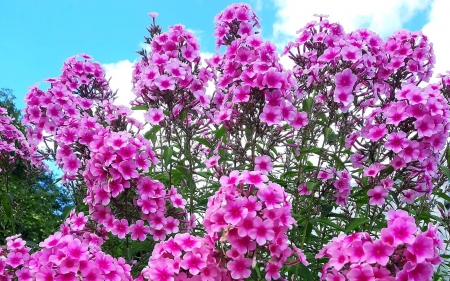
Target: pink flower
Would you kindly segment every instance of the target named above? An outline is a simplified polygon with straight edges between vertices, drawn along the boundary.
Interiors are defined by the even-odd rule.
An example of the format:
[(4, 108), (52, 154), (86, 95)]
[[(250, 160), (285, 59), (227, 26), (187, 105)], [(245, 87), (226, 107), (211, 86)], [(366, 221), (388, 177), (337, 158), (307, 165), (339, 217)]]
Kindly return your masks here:
[(430, 237), (426, 237), (425, 234), (419, 234), (415, 240), (413, 244), (409, 245), (407, 249), (415, 258), (415, 263), (421, 263), (425, 261), (425, 259), (432, 258), (434, 255), (435, 250), (434, 249), (433, 241)]
[(296, 112), (296, 113), (293, 119), (288, 122), (290, 126), (291, 126), (295, 129), (299, 129), (307, 125), (308, 125), (309, 122), (308, 117), (306, 112)]
[(188, 271), (193, 275), (197, 275), (202, 269), (206, 267), (206, 263), (203, 259), (201, 253), (187, 252), (184, 256), (182, 262), (181, 260), (180, 266), (186, 270), (190, 270)]
[(352, 269), (348, 272), (347, 277), (349, 281), (362, 281), (360, 280), (369, 281), (375, 281), (372, 266), (366, 264), (366, 265), (358, 267), (356, 267)]
[(174, 78), (170, 77), (166, 75), (161, 75), (155, 79), (155, 85), (161, 90), (174, 90), (175, 88), (175, 82)]
[(263, 175), (258, 171), (250, 171), (244, 170), (240, 176), (243, 181), (248, 184), (252, 184), (259, 188), (261, 188), (265, 187), (264, 181), (265, 182), (269, 181), (268, 180), (267, 176)]
[(355, 83), (357, 79), (357, 76), (353, 74), (352, 70), (348, 68), (335, 75), (336, 87), (336, 89), (338, 89), (346, 92), (350, 94), (352, 91)]
[(248, 212), (247, 208), (243, 207), (244, 202), (241, 200), (237, 200), (233, 202), (231, 201), (227, 201), (225, 208), (224, 218), (225, 222), (230, 223), (228, 224), (236, 225), (243, 219), (247, 216)]
[(265, 245), (266, 241), (270, 241), (274, 239), (273, 222), (272, 220), (268, 219), (264, 220), (264, 221), (259, 217), (255, 217), (254, 221), (253, 222), (253, 229), (251, 229), (248, 233), (249, 237), (256, 240), (256, 241), (260, 246)]
[(259, 171), (264, 174), (266, 174), (270, 173), (273, 168), (273, 164), (270, 157), (266, 155), (260, 155), (262, 156), (257, 156), (255, 159), (255, 171)]
[(364, 168), (364, 176), (366, 176), (370, 177), (375, 178), (379, 172), (385, 168), (385, 165), (384, 165), (380, 163), (375, 163), (366, 168)]
[(394, 133), (392, 133), (388, 135), (387, 140), (384, 145), (386, 149), (389, 149), (397, 153), (399, 152), (408, 145), (408, 141), (406, 137), (406, 133), (402, 132)]
[(282, 74), (279, 72), (274, 68), (270, 68), (265, 74), (263, 80), (263, 84), (265, 85), (269, 88), (281, 88), (283, 83), (282, 81), (283, 79)]
[(281, 112), (280, 108), (277, 106), (265, 105), (263, 111), (259, 116), (260, 120), (268, 124), (269, 125), (279, 124), (280, 123), (282, 119)]
[(123, 219), (119, 220), (117, 219), (113, 221), (114, 226), (111, 231), (112, 234), (116, 235), (120, 238), (123, 239), (129, 232), (128, 221), (125, 219)]
[(213, 167), (214, 166), (218, 165), (218, 162), (220, 158), (219, 156), (212, 156), (212, 157), (206, 160), (205, 163), (206, 167), (209, 168)]
[(144, 115), (145, 121), (148, 122), (153, 125), (158, 125), (164, 118), (164, 114), (162, 109), (160, 109), (150, 108)]
[(150, 228), (147, 226), (145, 226), (143, 221), (141, 220), (139, 220), (135, 222), (137, 223), (131, 225), (129, 229), (131, 233), (131, 239), (136, 240), (144, 241), (145, 240), (147, 236), (145, 235), (148, 234), (150, 232)]
[(388, 191), (384, 188), (381, 186), (376, 186), (376, 187), (372, 189), (367, 192), (368, 196), (370, 197), (369, 204), (374, 205), (376, 205), (380, 207), (384, 204), (385, 200), (385, 199), (388, 195)]
[(384, 137), (388, 132), (388, 131), (385, 124), (380, 124), (382, 125), (375, 125), (373, 126), (369, 129), (367, 137), (372, 141), (376, 141)]
[(247, 278), (251, 275), (251, 270), (248, 268), (252, 265), (252, 261), (251, 259), (241, 256), (231, 261), (230, 260), (227, 264), (227, 269), (231, 271), (231, 277), (236, 280)]
[(369, 263), (373, 263), (377, 262), (379, 264), (383, 266), (385, 266), (389, 260), (389, 257), (393, 254), (394, 250), (394, 249), (391, 245), (386, 243), (381, 240), (377, 240), (372, 243), (368, 242), (363, 245), (364, 250), (366, 254), (366, 261)]

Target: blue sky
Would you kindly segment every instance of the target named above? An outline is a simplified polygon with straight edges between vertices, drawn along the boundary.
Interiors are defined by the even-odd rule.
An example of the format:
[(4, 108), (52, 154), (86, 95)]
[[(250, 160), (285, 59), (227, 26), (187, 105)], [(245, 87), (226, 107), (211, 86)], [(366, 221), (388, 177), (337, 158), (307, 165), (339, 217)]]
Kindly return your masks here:
[[(202, 52), (211, 53), (215, 52), (213, 33), (213, 19), (216, 14), (233, 2), (227, 0), (211, 1), (203, 0), (173, 1), (136, 0), (130, 1), (108, 0), (83, 1), (79, 0), (42, 0), (38, 1), (1, 1), (0, 33), (2, 37), (0, 44), (0, 87), (12, 89), (17, 97), (17, 107), (24, 108), (23, 98), (29, 86), (39, 82), (46, 78), (58, 76), (63, 62), (67, 57), (81, 53), (91, 54), (95, 60), (103, 64), (114, 64), (120, 61), (134, 62), (139, 56), (134, 52), (139, 49), (151, 19), (146, 13), (155, 11), (159, 13), (157, 20), (164, 30), (171, 25), (182, 23), (199, 37)], [(281, 44), (288, 38), (292, 38), (292, 31), (301, 27), (298, 23), (304, 24), (313, 19), (312, 13), (331, 13), (331, 21), (348, 22), (349, 28), (362, 27), (372, 27), (385, 36), (390, 29), (399, 27), (414, 30), (421, 30), (425, 24), (429, 23), (434, 1), (418, 0), (389, 0), (400, 5), (392, 6), (396, 18), (381, 9), (365, 12), (355, 9), (349, 11), (359, 17), (349, 17), (346, 7), (355, 0), (341, 1), (343, 9), (332, 8), (325, 0), (319, 1), (285, 0), (251, 0), (247, 2), (255, 9), (262, 20), (263, 36), (267, 39), (272, 39)], [(405, 12), (403, 5), (411, 6), (412, 1), (414, 6)], [(361, 8), (366, 0), (360, 0)], [(41, 84), (41, 88), (45, 88), (46, 84)], [(297, 16), (295, 8), (299, 11)]]

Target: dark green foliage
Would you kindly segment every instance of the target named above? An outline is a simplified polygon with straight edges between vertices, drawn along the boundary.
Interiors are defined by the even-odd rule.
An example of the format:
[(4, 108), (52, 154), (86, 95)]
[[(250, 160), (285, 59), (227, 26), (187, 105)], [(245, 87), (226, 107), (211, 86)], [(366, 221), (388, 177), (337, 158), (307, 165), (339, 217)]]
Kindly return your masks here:
[[(42, 170), (30, 169), (30, 163), (18, 159), (14, 168), (9, 172), (4, 171), (0, 173), (0, 197), (1, 201), (0, 208), (0, 244), (5, 244), (5, 238), (14, 234), (21, 233), (23, 238), (28, 241), (38, 242), (42, 241), (52, 233), (57, 230), (62, 221), (62, 212), (63, 208), (71, 203), (68, 193), (56, 184), (54, 177), (50, 174)], [(24, 127), (20, 124), (21, 116), (20, 110), (15, 107), (12, 91), (7, 89), (0, 89), (0, 107), (6, 108), (10, 116), (15, 118), (14, 124), (24, 133)]]

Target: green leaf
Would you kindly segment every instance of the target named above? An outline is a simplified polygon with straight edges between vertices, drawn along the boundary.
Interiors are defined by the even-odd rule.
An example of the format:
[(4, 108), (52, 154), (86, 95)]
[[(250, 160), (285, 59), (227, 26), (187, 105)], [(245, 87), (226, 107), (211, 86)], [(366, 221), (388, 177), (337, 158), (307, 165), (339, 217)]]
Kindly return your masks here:
[(76, 206), (66, 206), (63, 208), (62, 215), (62, 219), (65, 220), (66, 220), (70, 213), (75, 207)]
[(335, 154), (329, 154), (329, 155), (335, 162), (336, 168), (339, 170), (343, 170), (345, 167), (345, 165), (339, 157)]
[(214, 139), (215, 141), (220, 139), (221, 137), (227, 133), (227, 129), (223, 126), (221, 126), (221, 128), (215, 131), (215, 137)]
[(39, 247), (39, 245), (32, 241), (26, 241), (26, 245), (30, 247), (38, 249)]
[(345, 232), (344, 231), (346, 230), (330, 220), (326, 218), (319, 218), (317, 219), (311, 220), (311, 223), (313, 223), (313, 221), (319, 222), (325, 224), (334, 228), (337, 230)]
[(441, 169), (444, 173), (448, 179), (449, 181), (450, 179), (450, 169), (448, 167), (441, 165), (440, 167)]
[(169, 146), (164, 146), (164, 162), (166, 167), (170, 164), (172, 155), (173, 153), (173, 147)]
[(447, 201), (450, 202), (450, 196), (447, 195), (447, 194), (440, 192), (435, 192), (434, 194)]
[(307, 182), (306, 186), (307, 186), (308, 191), (310, 191), (315, 187), (320, 184), (320, 182), (316, 182), (310, 181), (311, 182)]
[(194, 138), (194, 140), (198, 142), (203, 145), (204, 145), (209, 148), (212, 148), (213, 147), (212, 143), (207, 140), (203, 138)]
[(326, 127), (323, 129), (324, 137), (327, 141), (328, 139), (328, 138), (332, 132), (332, 129), (328, 127)]
[(313, 98), (310, 97), (310, 98), (303, 100), (303, 110), (309, 113), (310, 113), (312, 108), (313, 102)]
[(7, 217), (11, 220), (12, 218), (12, 203), (9, 197), (5, 194), (2, 197), (2, 205), (5, 213)]
[(136, 106), (131, 108), (133, 110), (148, 110), (149, 109), (148, 106)]
[(345, 230), (346, 233), (350, 233), (349, 232), (354, 230), (358, 227), (365, 223), (366, 223), (370, 221), (368, 218), (356, 218), (352, 219), (351, 223), (348, 224)]

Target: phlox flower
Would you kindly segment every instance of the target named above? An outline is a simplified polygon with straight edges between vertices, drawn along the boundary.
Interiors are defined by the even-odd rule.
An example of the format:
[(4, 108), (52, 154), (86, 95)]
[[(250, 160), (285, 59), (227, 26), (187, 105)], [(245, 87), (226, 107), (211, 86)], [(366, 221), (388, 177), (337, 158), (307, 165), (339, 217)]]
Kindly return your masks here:
[(136, 224), (132, 224), (129, 229), (131, 233), (131, 239), (136, 240), (144, 241), (145, 240), (147, 236), (145, 235), (148, 234), (150, 232), (150, 228), (147, 226), (143, 224), (145, 223), (141, 220), (139, 220), (134, 223)]
[(399, 131), (401, 132), (393, 133), (389, 134), (385, 143), (384, 144), (385, 148), (393, 151), (396, 153), (400, 152), (403, 148), (405, 148), (408, 144), (409, 143), (405, 132)]
[(377, 240), (372, 243), (368, 242), (363, 245), (363, 248), (366, 254), (366, 261), (369, 263), (375, 263), (375, 262), (383, 266), (385, 266), (389, 260), (389, 257), (393, 254), (394, 250), (394, 249), (390, 244), (386, 243), (381, 240)]
[(291, 126), (295, 129), (299, 129), (307, 125), (308, 125), (309, 122), (308, 117), (306, 112), (296, 112), (296, 113), (293, 119), (288, 122), (290, 126)]
[(350, 92), (346, 91), (346, 89), (337, 88), (334, 92), (334, 101), (338, 103), (342, 103), (345, 106), (347, 106), (353, 102), (354, 98), (353, 94)]
[(420, 137), (424, 137), (422, 136), (428, 137), (432, 136), (436, 131), (436, 127), (434, 121), (432, 117), (428, 115), (426, 115), (421, 118), (415, 121), (414, 126), (417, 130), (419, 138)]
[(385, 165), (384, 165), (380, 163), (375, 163), (366, 168), (364, 168), (364, 174), (362, 175), (370, 177), (375, 178), (379, 172), (385, 168)]
[(425, 261), (426, 259), (431, 258), (434, 256), (435, 248), (434, 250), (433, 240), (429, 237), (425, 236), (425, 234), (419, 234), (411, 245), (408, 246), (407, 251), (413, 255), (415, 260), (414, 259), (414, 263), (421, 263)]
[(380, 207), (384, 204), (385, 200), (385, 199), (388, 195), (388, 192), (384, 187), (380, 186), (376, 186), (376, 187), (372, 189), (367, 192), (368, 196), (370, 197), (369, 204), (374, 205), (376, 205)]
[(299, 185), (297, 189), (298, 189), (299, 195), (310, 195), (311, 193), (310, 189), (309, 191), (306, 184), (302, 184), (300, 185)]
[(116, 235), (120, 238), (123, 239), (129, 233), (129, 229), (128, 222), (126, 219), (120, 219), (122, 220), (115, 219), (113, 223), (114, 226), (113, 227), (111, 231), (112, 234)]
[(358, 76), (354, 75), (351, 69), (348, 68), (337, 74), (335, 75), (336, 89), (338, 89), (344, 91), (348, 93), (351, 93), (355, 84), (357, 77)]
[(205, 164), (207, 168), (210, 168), (214, 166), (218, 165), (218, 162), (220, 158), (219, 156), (212, 156), (212, 157), (206, 160), (205, 159)]
[(251, 259), (241, 256), (227, 263), (227, 268), (231, 273), (231, 277), (236, 280), (247, 278), (251, 275), (251, 270), (248, 268), (252, 265), (252, 261)]
[(282, 118), (281, 113), (281, 109), (277, 106), (265, 105), (263, 111), (259, 116), (260, 120), (268, 124), (269, 125), (279, 124), (281, 122)]
[(247, 216), (248, 212), (247, 208), (243, 207), (245, 201), (241, 200), (237, 200), (235, 201), (227, 201), (227, 203), (224, 210), (225, 211), (224, 216), (225, 223), (226, 222), (230, 224), (235, 225), (236, 225), (243, 219)]
[(259, 246), (265, 245), (266, 241), (271, 241), (274, 239), (273, 222), (272, 220), (268, 219), (264, 220), (264, 221), (259, 217), (255, 217), (254, 221), (253, 222), (253, 229), (252, 229), (248, 232), (248, 236), (253, 239), (255, 239)]
[(281, 186), (275, 183), (269, 183), (269, 185), (268, 186), (264, 188), (260, 188), (257, 194), (258, 198), (264, 203), (267, 209), (272, 209), (277, 207), (284, 202), (283, 189)]
[(262, 174), (258, 171), (252, 171), (244, 170), (240, 176), (240, 178), (243, 182), (248, 184), (252, 184), (259, 188), (262, 188), (266, 186), (264, 183), (268, 181), (268, 177), (267, 176)]
[(332, 256), (331, 257), (328, 263), (329, 265), (334, 267), (336, 270), (340, 270), (347, 262), (348, 264), (349, 258), (347, 254), (346, 255), (345, 249), (336, 249), (332, 250), (328, 253)]
[(262, 156), (257, 156), (255, 159), (255, 171), (259, 171), (263, 174), (267, 174), (270, 173), (273, 168), (273, 164), (270, 157), (266, 155), (260, 155)]
[(203, 259), (202, 255), (200, 253), (188, 252), (183, 256), (183, 258), (180, 264), (180, 265), (183, 269), (188, 270), (193, 275), (197, 275), (202, 269), (206, 267), (206, 263)]
[(381, 124), (379, 125), (375, 125), (371, 126), (369, 130), (368, 129), (367, 138), (368, 138), (372, 141), (376, 141), (384, 137), (388, 132), (388, 131), (385, 124)]
[(368, 281), (375, 281), (373, 270), (371, 265), (366, 264), (361, 266), (357, 267), (354, 268), (349, 271), (347, 275), (346, 275), (349, 281), (359, 281), (363, 280)]
[(239, 180), (239, 171), (235, 170), (228, 175), (230, 176), (225, 176), (225, 175), (221, 177), (219, 181), (222, 186), (233, 185), (237, 184)]
[(153, 125), (158, 125), (164, 118), (164, 114), (162, 109), (150, 108), (149, 109), (144, 115), (144, 117), (145, 121)]

